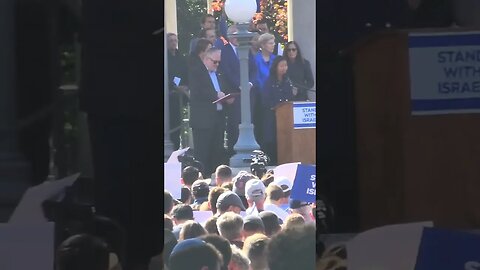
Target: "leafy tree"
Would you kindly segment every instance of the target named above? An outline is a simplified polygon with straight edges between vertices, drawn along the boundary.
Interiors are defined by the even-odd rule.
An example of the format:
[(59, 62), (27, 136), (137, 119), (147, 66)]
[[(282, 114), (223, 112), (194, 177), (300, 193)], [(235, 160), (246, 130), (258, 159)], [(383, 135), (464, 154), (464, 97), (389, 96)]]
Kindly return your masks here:
[(189, 49), (189, 45), (190, 41), (193, 37), (197, 36), (200, 30), (200, 20), (203, 15), (207, 13), (207, 0), (177, 0), (177, 24), (179, 45), (179, 49), (180, 53), (184, 55), (188, 55)]

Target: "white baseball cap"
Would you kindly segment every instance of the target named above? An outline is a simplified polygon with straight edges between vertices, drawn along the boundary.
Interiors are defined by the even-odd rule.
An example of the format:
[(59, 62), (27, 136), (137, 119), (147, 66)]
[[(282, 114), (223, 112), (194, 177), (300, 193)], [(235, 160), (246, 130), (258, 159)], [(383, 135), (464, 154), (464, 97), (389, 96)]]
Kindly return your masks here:
[(261, 181), (257, 179), (252, 179), (246, 182), (245, 190), (245, 194), (247, 199), (251, 199), (255, 197), (258, 197), (265, 196), (265, 190), (266, 190), (265, 186), (262, 181)]
[(287, 178), (283, 176), (279, 176), (281, 177), (275, 177), (275, 180), (273, 182), (282, 188), (284, 192), (290, 191), (292, 189), (292, 185), (293, 185), (291, 181)]

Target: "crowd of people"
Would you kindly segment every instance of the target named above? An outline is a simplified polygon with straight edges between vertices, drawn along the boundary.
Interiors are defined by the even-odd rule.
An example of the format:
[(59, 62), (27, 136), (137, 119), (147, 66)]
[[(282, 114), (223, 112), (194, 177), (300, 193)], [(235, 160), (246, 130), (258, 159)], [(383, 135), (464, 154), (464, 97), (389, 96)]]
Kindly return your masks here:
[[(297, 267), (301, 269), (315, 269), (316, 230), (315, 205), (290, 198), (292, 182), (283, 176), (275, 178), (271, 170), (260, 178), (246, 171), (241, 171), (234, 176), (230, 167), (226, 165), (219, 165), (212, 178), (203, 179), (202, 173), (196, 167), (188, 166), (182, 170), (182, 198), (176, 200), (167, 189), (164, 193), (164, 252), (151, 262), (158, 268), (162, 266), (166, 269), (227, 269), (231, 270), (290, 269)], [(195, 211), (209, 214), (205, 217), (197, 216)]]
[[(318, 216), (315, 203), (302, 202), (291, 198), (292, 182), (284, 177), (275, 177), (272, 169), (259, 178), (246, 170), (234, 174), (228, 165), (219, 165), (212, 178), (204, 178), (199, 169), (190, 165), (183, 169), (181, 177), (178, 181), (182, 184), (181, 197), (177, 199), (169, 190), (164, 190), (164, 208), (163, 251), (150, 259), (148, 269), (193, 270), (250, 270), (315, 269), (316, 259), (326, 253), (323, 244), (316, 241), (316, 220)], [(96, 270), (110, 270), (131, 269), (123, 266), (125, 259), (118, 249), (121, 232), (117, 235), (97, 233), (72, 235), (57, 248), (56, 265), (59, 270), (89, 269)], [(319, 261), (333, 260), (331, 251), (328, 256)], [(199, 216), (195, 213), (201, 213), (206, 216)]]
[[(219, 19), (218, 28), (213, 15), (207, 14), (201, 18), (199, 35), (191, 40), (188, 59), (183, 58), (178, 50), (178, 39), (175, 33), (167, 33), (170, 97), (170, 124), (173, 129), (181, 124), (181, 108), (179, 99), (187, 101), (190, 106), (190, 117), (189, 121), (192, 132), (195, 158), (204, 165), (202, 174), (211, 175), (219, 164), (228, 164), (228, 159), (235, 154), (234, 146), (238, 139), (241, 119), (239, 95), (214, 103), (217, 100), (229, 94), (240, 92), (240, 64), (238, 52), (239, 43), (235, 35), (238, 30), (235, 24), (227, 26), (225, 14)], [(263, 20), (251, 24), (250, 31), (255, 33), (250, 42), (249, 59), (249, 73), (252, 120), (255, 138), (261, 148), (270, 158), (270, 165), (277, 165), (277, 149), (275, 108), (279, 103), (291, 101), (308, 101), (308, 90), (313, 87), (314, 83), (310, 62), (302, 56), (301, 49), (298, 43), (294, 41), (281, 45), (270, 32), (267, 22)], [(170, 137), (176, 149), (180, 146), (179, 132), (175, 130)], [(225, 133), (227, 143), (224, 147)]]

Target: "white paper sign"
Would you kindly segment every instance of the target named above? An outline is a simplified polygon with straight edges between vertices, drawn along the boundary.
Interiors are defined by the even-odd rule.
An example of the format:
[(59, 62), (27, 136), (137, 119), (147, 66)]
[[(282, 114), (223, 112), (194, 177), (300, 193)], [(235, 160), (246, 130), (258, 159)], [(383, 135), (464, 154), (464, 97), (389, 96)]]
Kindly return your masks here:
[(347, 243), (347, 250), (348, 258), (347, 262), (349, 270), (367, 270), (378, 269), (399, 270), (414, 269), (424, 227), (433, 227), (433, 222), (420, 222), (418, 223), (413, 223), (392, 225), (376, 228), (359, 234)]
[(177, 150), (173, 152), (167, 161), (167, 163), (181, 163), (178, 160), (178, 156), (180, 156), (185, 153), (185, 152), (189, 150), (190, 147), (188, 147), (186, 148)]
[(34, 224), (0, 224), (0, 270), (39, 269), (54, 270), (54, 223), (49, 222)]
[(181, 199), (181, 180), (180, 182), (181, 176), (181, 163), (164, 163), (164, 188), (169, 191), (172, 195), (174, 199)]
[(292, 185), (293, 185), (295, 178), (298, 165), (299, 164), (301, 164), (301, 162), (294, 162), (292, 163), (288, 163), (282, 164), (274, 168), (274, 181), (278, 179), (278, 178), (285, 177), (289, 180), (291, 181)]
[(411, 92), (411, 115), (425, 115), (480, 112), (480, 32), (456, 32), (454, 33), (417, 33), (409, 35), (410, 86)]
[(316, 128), (316, 103), (314, 102), (294, 102), (293, 105), (293, 111), (294, 129)]
[(193, 211), (194, 221), (199, 222), (197, 223), (203, 224), (211, 217), (213, 216), (213, 212), (211, 211)]
[(20, 224), (40, 223), (48, 221), (43, 214), (42, 203), (46, 200), (60, 194), (65, 188), (72, 185), (80, 175), (80, 173), (75, 174), (59, 180), (46, 181), (36, 186), (29, 188), (24, 194), (9, 220), (9, 223)]

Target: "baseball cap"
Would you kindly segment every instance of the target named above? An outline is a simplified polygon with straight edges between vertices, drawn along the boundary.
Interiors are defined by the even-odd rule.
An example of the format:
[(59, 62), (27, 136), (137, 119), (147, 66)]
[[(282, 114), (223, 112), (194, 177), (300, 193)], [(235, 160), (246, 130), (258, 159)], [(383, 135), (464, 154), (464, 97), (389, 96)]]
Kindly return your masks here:
[(256, 178), (255, 176), (251, 174), (246, 171), (241, 171), (232, 179), (233, 187), (233, 192), (240, 196), (245, 196), (245, 187), (248, 180)]
[(290, 191), (292, 188), (292, 182), (287, 178), (283, 176), (279, 176), (281, 177), (276, 177), (274, 181), (273, 182), (281, 187), (284, 192)]
[(305, 206), (309, 205), (309, 203), (298, 200), (290, 199), (289, 204), (289, 208), (293, 209), (297, 209), (302, 207)]
[(260, 217), (256, 215), (248, 215), (243, 218), (244, 224), (244, 228), (247, 227), (252, 227), (256, 228), (261, 227), (259, 228), (265, 229), (264, 223)]
[(227, 192), (222, 193), (218, 198), (216, 205), (217, 209), (225, 209), (232, 205), (240, 207), (242, 211), (246, 210), (239, 196), (235, 193), (231, 191), (227, 191)]
[(196, 238), (191, 238), (179, 242), (173, 249), (170, 255), (170, 258), (175, 254), (186, 250), (190, 248), (204, 246), (206, 245), (206, 242), (200, 239)]
[(196, 197), (199, 195), (204, 196), (202, 197), (208, 196), (209, 188), (209, 184), (204, 180), (197, 180), (192, 184), (191, 191), (192, 189), (192, 194)]
[(174, 207), (172, 211), (172, 217), (173, 217), (180, 220), (193, 220), (194, 218), (193, 214), (193, 210), (191, 206), (189, 205), (183, 204), (179, 204)]
[(262, 181), (261, 181), (257, 179), (252, 179), (248, 181), (247, 182), (245, 188), (246, 197), (247, 199), (251, 199), (259, 197), (264, 197), (265, 195), (265, 190), (266, 190), (265, 186)]

